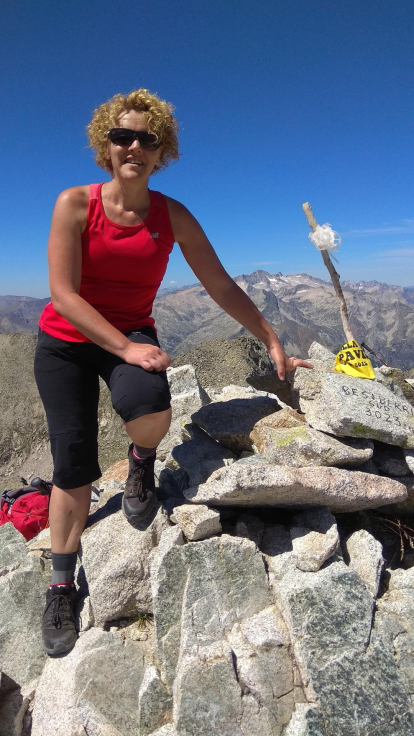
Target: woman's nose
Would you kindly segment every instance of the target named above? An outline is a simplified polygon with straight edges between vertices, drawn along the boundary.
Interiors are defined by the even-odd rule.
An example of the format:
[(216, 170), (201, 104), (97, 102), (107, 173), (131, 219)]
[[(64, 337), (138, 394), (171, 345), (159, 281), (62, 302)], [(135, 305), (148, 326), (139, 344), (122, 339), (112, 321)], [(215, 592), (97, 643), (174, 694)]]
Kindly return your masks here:
[(134, 151), (141, 150), (141, 145), (138, 139), (136, 137), (132, 142), (129, 147), (129, 149), (131, 149)]

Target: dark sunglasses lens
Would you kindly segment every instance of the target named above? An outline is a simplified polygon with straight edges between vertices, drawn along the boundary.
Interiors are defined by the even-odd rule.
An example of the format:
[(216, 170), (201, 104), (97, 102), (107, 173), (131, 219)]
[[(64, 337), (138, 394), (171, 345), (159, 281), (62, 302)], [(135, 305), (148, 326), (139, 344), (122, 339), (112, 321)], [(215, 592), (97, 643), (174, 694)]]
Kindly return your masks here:
[(112, 143), (116, 145), (125, 146), (130, 146), (134, 139), (134, 134), (124, 130), (120, 129), (113, 129), (109, 131), (109, 137)]
[(138, 133), (137, 137), (142, 147), (147, 150), (156, 150), (160, 145), (159, 139), (153, 134), (143, 132), (139, 134)]
[(130, 146), (136, 138), (139, 142), (142, 148), (146, 150), (155, 150), (159, 148), (160, 142), (158, 138), (153, 134), (148, 133), (144, 131), (140, 132), (132, 131), (120, 128), (122, 129), (111, 129), (108, 134), (109, 138), (113, 144), (123, 146)]

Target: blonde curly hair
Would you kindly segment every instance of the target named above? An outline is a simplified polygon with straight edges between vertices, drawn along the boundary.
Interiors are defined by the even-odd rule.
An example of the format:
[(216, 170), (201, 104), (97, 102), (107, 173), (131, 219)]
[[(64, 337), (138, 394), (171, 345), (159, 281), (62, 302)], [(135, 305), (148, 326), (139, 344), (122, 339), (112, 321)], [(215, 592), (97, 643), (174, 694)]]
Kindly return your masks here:
[(89, 146), (95, 150), (95, 160), (98, 166), (112, 173), (112, 164), (108, 158), (107, 137), (108, 130), (119, 125), (119, 117), (122, 112), (128, 112), (132, 110), (142, 113), (146, 119), (149, 132), (158, 136), (162, 142), (162, 149), (160, 158), (154, 168), (153, 173), (166, 168), (172, 162), (177, 161), (179, 157), (178, 146), (178, 122), (173, 116), (174, 108), (172, 104), (161, 99), (143, 87), (126, 95), (116, 94), (109, 100), (95, 109), (91, 121), (86, 129), (89, 141)]

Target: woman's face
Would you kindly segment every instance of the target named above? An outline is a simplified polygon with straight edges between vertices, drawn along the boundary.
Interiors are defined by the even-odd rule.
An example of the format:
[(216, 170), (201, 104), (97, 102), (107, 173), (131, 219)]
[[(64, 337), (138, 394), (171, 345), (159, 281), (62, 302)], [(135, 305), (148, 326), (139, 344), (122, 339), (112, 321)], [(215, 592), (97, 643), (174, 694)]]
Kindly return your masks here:
[[(119, 177), (130, 180), (148, 180), (161, 155), (162, 147), (152, 151), (143, 149), (136, 138), (129, 146), (123, 145), (117, 145), (108, 140), (108, 159), (112, 164), (113, 174), (114, 178)], [(136, 111), (132, 110), (119, 115), (117, 127), (130, 129), (130, 130), (147, 132), (147, 123), (144, 115)]]

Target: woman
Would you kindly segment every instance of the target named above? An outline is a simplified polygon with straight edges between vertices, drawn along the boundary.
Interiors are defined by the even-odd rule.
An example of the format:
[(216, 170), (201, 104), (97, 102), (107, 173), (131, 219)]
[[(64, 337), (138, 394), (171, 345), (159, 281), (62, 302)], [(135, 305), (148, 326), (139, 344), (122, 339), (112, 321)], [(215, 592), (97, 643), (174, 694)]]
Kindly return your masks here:
[(147, 524), (155, 507), (154, 466), (156, 448), (169, 429), (171, 412), (166, 371), (171, 359), (159, 346), (151, 314), (154, 297), (164, 275), (173, 242), (178, 242), (184, 257), (211, 297), (227, 312), (264, 343), (276, 365), (280, 378), (298, 366), (308, 366), (304, 361), (287, 357), (276, 335), (249, 298), (226, 273), (198, 222), (182, 204), (148, 188), (149, 176), (178, 158), (177, 129), (172, 106), (142, 88), (126, 96), (117, 95), (96, 110), (88, 129), (90, 144), (95, 150), (97, 164), (111, 173), (112, 180), (102, 185), (79, 186), (64, 191), (58, 196), (53, 215), (48, 248), (51, 300), (42, 313), (35, 362), (35, 376), (47, 415), (54, 466), (50, 513), (52, 552), (52, 582), (47, 593), (43, 627), (44, 649), (51, 655), (71, 650), (77, 637), (73, 612), (75, 599), (74, 574), (80, 537), (89, 512), (92, 481), (101, 476), (97, 458), (97, 410), (99, 390), (98, 380), (101, 375), (110, 389), (113, 406), (121, 416), (130, 439), (129, 468), (122, 510), (133, 527)]

